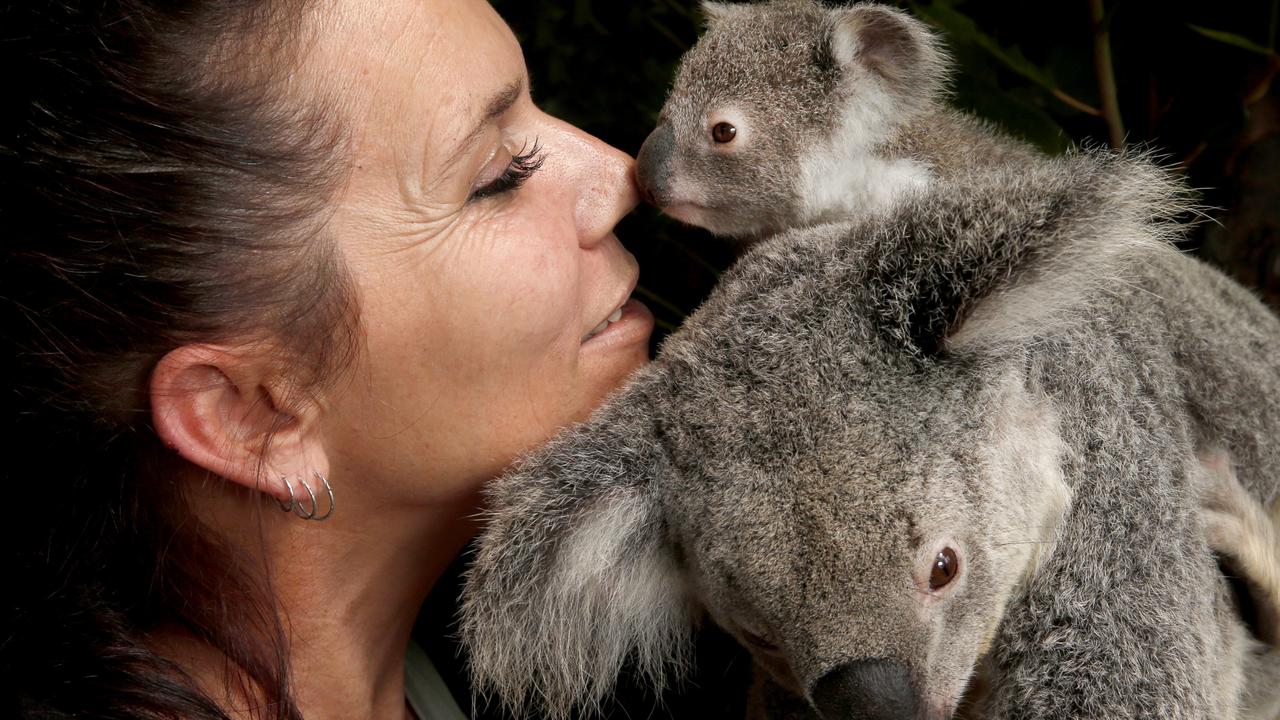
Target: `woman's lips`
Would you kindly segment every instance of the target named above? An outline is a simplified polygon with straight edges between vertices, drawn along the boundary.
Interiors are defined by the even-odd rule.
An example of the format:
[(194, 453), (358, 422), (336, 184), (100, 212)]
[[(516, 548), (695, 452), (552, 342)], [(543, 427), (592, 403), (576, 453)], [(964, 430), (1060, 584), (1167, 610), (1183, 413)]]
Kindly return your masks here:
[(586, 334), (583, 338), (583, 342), (600, 333), (607, 329), (610, 324), (619, 321), (623, 313), (623, 308), (620, 306), (604, 320), (598, 325)]
[(633, 298), (629, 299), (602, 323), (603, 329), (598, 326), (585, 336), (582, 342), (583, 346), (590, 345), (619, 344), (628, 342), (638, 335), (646, 341), (653, 330), (654, 319), (650, 310), (641, 302)]

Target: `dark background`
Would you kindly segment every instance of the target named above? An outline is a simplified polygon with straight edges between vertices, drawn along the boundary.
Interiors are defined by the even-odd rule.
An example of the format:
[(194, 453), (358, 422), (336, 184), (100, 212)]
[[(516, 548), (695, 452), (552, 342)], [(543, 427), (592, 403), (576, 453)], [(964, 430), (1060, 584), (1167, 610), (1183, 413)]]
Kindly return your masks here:
[[(1200, 192), (1209, 217), (1190, 232), (1183, 248), (1217, 264), (1280, 309), (1280, 91), (1272, 84), (1280, 65), (1276, 49), (1280, 0), (924, 0), (896, 2), (931, 23), (944, 37), (957, 62), (952, 101), (1053, 154), (1075, 145), (1131, 144), (1156, 150)], [(534, 98), (543, 108), (634, 155), (653, 126), (678, 59), (696, 39), (702, 19), (696, 3), (689, 0), (492, 0), (522, 41), (534, 86)], [(621, 224), (617, 233), (640, 260), (643, 275), (637, 294), (653, 309), (660, 323), (655, 343), (699, 304), (737, 252), (735, 246), (641, 208)], [(604, 716), (642, 720), (652, 717), (742, 718), (750, 660), (713, 627), (701, 635), (696, 673), (679, 691), (667, 694), (657, 708), (652, 697), (625, 680), (619, 698), (605, 709)], [(1114, 55), (1111, 71), (1098, 74), (1098, 29)], [(1114, 85), (1120, 122), (1104, 117), (1103, 87)], [(458, 697), (468, 696), (460, 668), (448, 678)], [(424, 612), (424, 617), (450, 617), (449, 612)]]
[[(1054, 154), (1077, 144), (1109, 145), (1112, 125), (1103, 116), (1092, 10), (1100, 7), (1113, 58), (1112, 73), (1121, 121), (1119, 134), (1127, 143), (1155, 149), (1198, 190), (1212, 220), (1194, 228), (1184, 246), (1261, 292), (1274, 307), (1280, 308), (1280, 93), (1273, 82), (1280, 65), (1276, 44), (1280, 0), (924, 0), (890, 3), (909, 9), (940, 31), (957, 62), (952, 101)], [(697, 39), (701, 21), (697, 3), (690, 0), (492, 0), (520, 37), (533, 81), (535, 101), (550, 112), (634, 155), (654, 124), (679, 57)], [(642, 208), (619, 227), (618, 234), (641, 262), (642, 274), (638, 296), (654, 310), (662, 337), (701, 301), (736, 253), (733, 245)]]

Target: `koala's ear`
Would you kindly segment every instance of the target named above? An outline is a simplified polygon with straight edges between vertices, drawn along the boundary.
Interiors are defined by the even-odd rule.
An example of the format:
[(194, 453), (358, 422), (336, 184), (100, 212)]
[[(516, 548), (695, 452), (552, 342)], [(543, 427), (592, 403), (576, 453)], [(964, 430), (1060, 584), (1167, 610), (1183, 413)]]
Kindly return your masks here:
[(705, 26), (710, 27), (726, 19), (740, 15), (746, 10), (748, 6), (736, 3), (720, 2), (713, 0), (703, 0), (700, 7), (703, 15)]
[(826, 48), (832, 62), (843, 69), (859, 65), (885, 81), (890, 89), (918, 94), (926, 87), (930, 96), (945, 83), (948, 61), (940, 43), (924, 24), (906, 13), (886, 6), (871, 4), (860, 4), (833, 11), (829, 18), (826, 33)]
[(565, 717), (576, 708), (592, 708), (611, 691), (622, 668), (630, 662), (659, 690), (670, 672), (685, 667), (695, 620), (694, 608), (683, 585), (654, 487), (674, 472), (656, 433), (643, 388), (633, 384), (584, 423), (567, 431), (498, 480), (491, 486), (489, 515), (462, 596), (462, 640), (469, 651), (474, 684), (482, 693), (492, 693), (508, 709), (525, 711), (536, 705), (551, 718)]

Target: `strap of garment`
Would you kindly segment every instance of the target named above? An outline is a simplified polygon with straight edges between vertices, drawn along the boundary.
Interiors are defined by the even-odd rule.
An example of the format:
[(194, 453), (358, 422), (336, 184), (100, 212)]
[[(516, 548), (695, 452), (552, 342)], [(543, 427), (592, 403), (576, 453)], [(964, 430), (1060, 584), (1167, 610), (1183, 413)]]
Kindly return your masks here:
[(407, 702), (419, 720), (467, 720), (429, 657), (421, 647), (411, 641), (406, 652), (405, 673), (405, 693)]

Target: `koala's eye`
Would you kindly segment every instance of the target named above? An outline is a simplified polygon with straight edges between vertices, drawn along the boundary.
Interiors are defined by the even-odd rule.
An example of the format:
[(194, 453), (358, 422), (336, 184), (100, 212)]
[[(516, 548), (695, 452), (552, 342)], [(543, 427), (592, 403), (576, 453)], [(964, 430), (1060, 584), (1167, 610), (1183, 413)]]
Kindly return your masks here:
[(732, 142), (735, 138), (737, 134), (737, 128), (733, 125), (727, 122), (719, 122), (712, 129), (712, 137), (715, 142), (721, 144), (727, 144)]
[(929, 579), (929, 586), (931, 590), (938, 590), (951, 582), (957, 574), (959, 563), (956, 553), (952, 548), (946, 547), (939, 552), (933, 562)]

